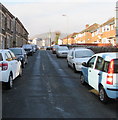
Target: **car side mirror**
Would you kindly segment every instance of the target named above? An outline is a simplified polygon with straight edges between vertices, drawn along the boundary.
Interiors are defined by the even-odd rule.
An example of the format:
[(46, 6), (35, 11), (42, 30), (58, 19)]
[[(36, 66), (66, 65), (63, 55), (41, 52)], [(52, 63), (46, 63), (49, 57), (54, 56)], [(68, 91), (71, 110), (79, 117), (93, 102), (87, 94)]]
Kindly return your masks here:
[(16, 58), (17, 61), (19, 62), (20, 61), (20, 57)]
[(85, 62), (84, 62), (81, 64), (85, 67), (87, 67), (87, 63)]
[(70, 56), (70, 59), (74, 59), (74, 57), (72, 56)]

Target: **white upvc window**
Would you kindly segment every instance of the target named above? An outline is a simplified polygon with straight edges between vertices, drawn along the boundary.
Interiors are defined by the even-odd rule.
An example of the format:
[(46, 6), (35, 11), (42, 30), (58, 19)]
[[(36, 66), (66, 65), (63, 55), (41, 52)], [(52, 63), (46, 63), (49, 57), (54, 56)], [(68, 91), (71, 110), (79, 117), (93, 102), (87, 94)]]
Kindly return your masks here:
[(115, 29), (115, 25), (113, 25), (115, 24), (111, 25), (111, 30), (114, 30)]
[(92, 36), (93, 38), (95, 35), (93, 31)]
[(2, 14), (2, 29), (6, 30), (5, 29), (5, 18), (6, 18), (4, 14)]

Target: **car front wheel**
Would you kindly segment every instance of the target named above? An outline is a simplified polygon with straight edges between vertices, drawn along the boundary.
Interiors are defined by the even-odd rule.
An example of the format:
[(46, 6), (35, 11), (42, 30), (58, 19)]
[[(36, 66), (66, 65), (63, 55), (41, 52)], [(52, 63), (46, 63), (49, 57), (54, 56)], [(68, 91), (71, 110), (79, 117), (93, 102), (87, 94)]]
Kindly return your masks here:
[(82, 85), (85, 85), (85, 79), (82, 73), (80, 75), (80, 81)]
[(76, 67), (74, 63), (73, 65), (73, 68), (75, 73), (77, 73)]

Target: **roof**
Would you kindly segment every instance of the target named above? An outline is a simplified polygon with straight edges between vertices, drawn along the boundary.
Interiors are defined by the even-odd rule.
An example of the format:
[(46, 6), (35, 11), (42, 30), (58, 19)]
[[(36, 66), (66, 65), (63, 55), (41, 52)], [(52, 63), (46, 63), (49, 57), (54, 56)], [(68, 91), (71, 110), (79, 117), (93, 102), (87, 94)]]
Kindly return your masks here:
[(88, 27), (79, 33), (90, 32), (96, 30), (100, 25), (96, 23), (94, 23), (94, 24)]
[(64, 38), (62, 39), (72, 38), (76, 35), (80, 33), (73, 33)]
[(94, 54), (101, 57), (105, 59), (103, 60), (109, 61), (113, 59), (117, 59), (116, 58), (118, 59), (118, 52), (107, 52), (103, 53), (100, 53)]
[(71, 48), (74, 49), (76, 51), (86, 50), (93, 51), (91, 50), (86, 48), (80, 47), (74, 47), (76, 48)]
[(100, 27), (111, 24), (114, 24), (115, 22), (115, 18), (114, 17), (110, 19), (104, 23), (100, 25)]

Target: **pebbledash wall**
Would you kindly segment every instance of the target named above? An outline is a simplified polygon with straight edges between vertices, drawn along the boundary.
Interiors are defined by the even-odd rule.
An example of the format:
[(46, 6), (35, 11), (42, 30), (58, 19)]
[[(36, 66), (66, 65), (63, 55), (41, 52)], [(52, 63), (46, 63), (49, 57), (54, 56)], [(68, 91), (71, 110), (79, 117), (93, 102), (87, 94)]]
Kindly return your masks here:
[(27, 43), (28, 39), (29, 32), (28, 34), (28, 32), (24, 26), (21, 22), (20, 20), (10, 13), (10, 12), (1, 2), (0, 4), (0, 49), (3, 49), (13, 47), (18, 47), (22, 46), (22, 45)]

